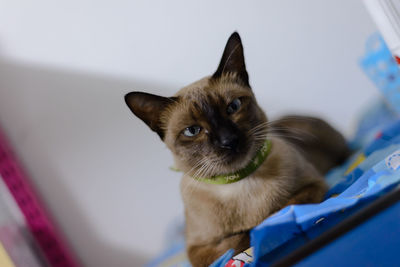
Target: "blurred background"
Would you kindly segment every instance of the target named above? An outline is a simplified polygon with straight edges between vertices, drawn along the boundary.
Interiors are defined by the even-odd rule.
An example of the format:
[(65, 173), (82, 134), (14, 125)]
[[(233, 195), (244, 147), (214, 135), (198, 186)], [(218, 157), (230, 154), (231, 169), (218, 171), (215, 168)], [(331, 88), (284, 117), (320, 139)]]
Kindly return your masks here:
[(375, 27), (360, 0), (200, 1), (122, 1), (75, 0), (67, 1), (46, 1), (0, 0), (0, 125), (9, 137), (14, 148), (42, 198), (84, 266), (140, 266), (160, 252), (165, 244), (164, 237), (169, 224), (184, 213), (178, 187), (180, 174), (168, 170), (173, 160), (164, 144), (140, 121), (130, 113), (123, 100), (124, 93), (137, 90), (169, 96), (185, 85), (214, 72), (218, 64), (228, 37), (235, 29), (241, 34), (251, 84), (260, 104), (271, 118), (287, 113), (313, 114), (324, 118), (350, 137), (359, 111), (379, 93), (359, 69), (358, 60), (363, 52), (366, 38), (375, 31)]

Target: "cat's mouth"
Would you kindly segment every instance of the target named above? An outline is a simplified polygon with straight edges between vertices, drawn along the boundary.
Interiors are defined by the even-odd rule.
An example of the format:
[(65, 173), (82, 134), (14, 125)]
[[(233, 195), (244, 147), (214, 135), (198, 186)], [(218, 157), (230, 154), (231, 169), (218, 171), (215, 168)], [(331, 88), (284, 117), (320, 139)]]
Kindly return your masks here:
[(256, 140), (252, 140), (242, 146), (241, 146), (240, 150), (223, 150), (216, 147), (213, 153), (207, 153), (206, 155), (198, 156), (194, 157), (195, 161), (190, 164), (193, 168), (183, 171), (192, 177), (199, 178), (208, 178), (221, 175), (225, 175), (235, 173), (247, 167), (253, 161), (255, 157), (262, 147), (264, 142), (260, 142)]
[(225, 174), (236, 172), (246, 167), (250, 163), (257, 153), (260, 148), (261, 148), (262, 144), (253, 143), (251, 144), (247, 144), (238, 150), (234, 151), (233, 150), (229, 151), (220, 151), (218, 158), (220, 159), (214, 164), (219, 166), (213, 171), (214, 172), (209, 174), (209, 176)]

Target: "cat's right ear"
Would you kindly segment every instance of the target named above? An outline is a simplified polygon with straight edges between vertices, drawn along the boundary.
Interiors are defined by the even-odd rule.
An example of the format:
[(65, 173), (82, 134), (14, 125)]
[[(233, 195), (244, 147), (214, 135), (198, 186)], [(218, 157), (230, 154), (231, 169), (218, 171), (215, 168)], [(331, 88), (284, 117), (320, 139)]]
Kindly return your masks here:
[(249, 87), (250, 87), (248, 74), (246, 69), (244, 56), (243, 47), (240, 36), (237, 32), (234, 32), (229, 38), (226, 45), (220, 62), (217, 70), (212, 76), (213, 79), (217, 79), (224, 74), (228, 73), (232, 73), (236, 74), (240, 82)]
[(142, 92), (131, 92), (125, 95), (125, 101), (128, 106), (133, 113), (143, 121), (154, 131), (163, 139), (165, 133), (160, 121), (161, 114), (165, 109), (168, 106), (176, 101), (176, 98), (174, 97), (169, 98)]

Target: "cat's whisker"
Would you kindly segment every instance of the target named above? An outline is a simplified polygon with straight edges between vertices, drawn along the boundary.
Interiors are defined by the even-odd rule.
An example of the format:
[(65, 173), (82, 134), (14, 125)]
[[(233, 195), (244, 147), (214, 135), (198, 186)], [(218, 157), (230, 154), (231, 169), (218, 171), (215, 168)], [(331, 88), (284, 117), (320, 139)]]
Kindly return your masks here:
[(272, 123), (288, 121), (294, 121), (292, 120), (301, 121), (314, 122), (318, 121), (318, 119), (313, 117), (298, 116), (294, 115), (292, 116), (285, 116), (284, 118), (280, 118), (275, 120), (269, 121)]
[(192, 182), (191, 188), (190, 186), (191, 190), (192, 191), (187, 192), (188, 195), (192, 195), (197, 189), (199, 187), (199, 183), (201, 183), (196, 179), (192, 179), (191, 184)]
[[(208, 167), (209, 163), (206, 162), (206, 163), (202, 165), (200, 169), (195, 173), (193, 177), (195, 178), (198, 177), (202, 177), (204, 170)], [(194, 183), (191, 187), (191, 192), (188, 192), (189, 195), (193, 194), (197, 189), (199, 187), (200, 181), (197, 179), (193, 179), (191, 180), (195, 180), (191, 182)]]
[[(192, 176), (195, 176), (192, 173), (192, 171), (200, 166), (205, 164), (208, 159), (207, 158), (203, 158), (199, 160), (198, 160), (196, 164), (194, 164), (194, 166), (188, 171), (186, 173)], [(182, 192), (186, 192), (186, 191), (189, 186), (189, 184), (188, 184), (184, 187), (186, 188), (182, 188)]]
[(208, 160), (209, 159), (205, 158), (201, 161), (201, 165), (200, 163), (195, 169), (197, 170), (192, 174), (191, 175), (191, 176), (196, 177), (198, 177), (199, 173), (202, 172), (202, 171), (205, 167), (207, 164)]
[(208, 159), (207, 158), (203, 158), (201, 159), (195, 164), (194, 165), (187, 173), (190, 175), (193, 170), (197, 168), (201, 165), (205, 163)]
[[(316, 139), (316, 137), (310, 133), (305, 132), (297, 129), (293, 129), (284, 127), (278, 127), (274, 128), (266, 129), (257, 129), (259, 130), (253, 132), (252, 135), (253, 138), (260, 139), (274, 136), (285, 137), (291, 139), (296, 139), (304, 142), (310, 139)], [(278, 130), (283, 130), (281, 131)]]
[(266, 133), (260, 133), (252, 135), (252, 138), (255, 140), (263, 140), (267, 139), (271, 137), (281, 137), (291, 139), (295, 139), (300, 141), (304, 141), (306, 139), (299, 136), (287, 134), (281, 133), (277, 133), (270, 132)]
[(213, 175), (216, 169), (219, 169), (215, 167), (222, 165), (222, 163), (227, 157), (227, 155), (223, 155), (225, 156), (216, 156), (212, 158), (207, 160), (207, 162), (205, 162), (203, 166), (202, 166), (197, 170), (193, 176), (196, 177), (207, 177)]
[(198, 161), (193, 166), (189, 171), (185, 172), (186, 174), (191, 175), (192, 175), (192, 172), (197, 168), (203, 164), (204, 164), (205, 160), (204, 158)]
[(201, 177), (207, 177), (211, 175), (211, 173), (210, 170), (211, 172), (213, 165), (214, 167), (214, 163), (213, 162), (209, 162), (203, 173)]
[[(304, 139), (300, 137), (291, 135), (279, 134), (268, 134), (268, 137), (276, 137), (280, 138), (293, 139), (304, 142)], [(260, 139), (265, 140), (265, 137), (256, 137), (256, 139)]]
[[(294, 119), (299, 120), (309, 121), (311, 122), (317, 120), (313, 118), (304, 117), (288, 116), (287, 117), (280, 119), (269, 121), (264, 122), (257, 125), (248, 131), (248, 134), (251, 134), (255, 131), (262, 127), (274, 129), (280, 129), (282, 130), (295, 131), (299, 129), (293, 129), (295, 128), (291, 127), (280, 126), (274, 125), (280, 122), (291, 121)], [(300, 131), (298, 131), (305, 134), (309, 134), (311, 133)]]
[(271, 131), (284, 131), (299, 134), (307, 136), (314, 138), (316, 138), (315, 135), (310, 132), (305, 131), (298, 129), (291, 127), (293, 128), (282, 126), (278, 126), (276, 127), (272, 127), (268, 130)]
[(316, 138), (315, 136), (301, 133), (302, 132), (285, 132), (275, 131), (277, 132), (271, 131), (273, 132), (269, 132), (269, 134), (275, 134), (284, 135), (288, 137), (289, 138), (296, 139), (304, 141), (308, 141), (315, 140)]
[(266, 124), (260, 124), (250, 129), (247, 133), (250, 134), (254, 132), (263, 127), (263, 128), (266, 127)]
[[(191, 179), (192, 181), (191, 180), (191, 184), (187, 189), (186, 187), (185, 193), (189, 195), (193, 194), (197, 189), (199, 186), (200, 181), (197, 179)], [(192, 177), (197, 177), (197, 174), (196, 174)], [(202, 169), (204, 166), (206, 165), (202, 165)], [(190, 191), (186, 191), (190, 189), (191, 189)], [(189, 186), (189, 183), (188, 184)]]
[(205, 161), (196, 171), (193, 175), (194, 178), (198, 178), (202, 176), (200, 175), (202, 175), (204, 171), (207, 167), (209, 165), (208, 161)]
[(252, 128), (248, 131), (246, 132), (249, 134), (251, 134), (261, 128), (264, 127), (266, 128), (267, 127), (269, 122), (265, 122), (261, 123)]

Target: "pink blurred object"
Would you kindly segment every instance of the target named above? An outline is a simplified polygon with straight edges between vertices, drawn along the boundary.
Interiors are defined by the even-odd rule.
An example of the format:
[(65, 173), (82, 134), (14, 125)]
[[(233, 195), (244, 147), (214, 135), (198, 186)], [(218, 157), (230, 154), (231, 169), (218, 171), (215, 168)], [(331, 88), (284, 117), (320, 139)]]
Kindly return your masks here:
[[(13, 198), (17, 204), (25, 220), (27, 228), (43, 255), (49, 266), (56, 267), (78, 267), (79, 265), (77, 261), (66, 245), (66, 244), (60, 233), (56, 228), (45, 211), (33, 189), (28, 182), (27, 176), (24, 173), (19, 163), (13, 153), (3, 133), (0, 130), (0, 176), (3, 180)], [(5, 238), (5, 232), (3, 231), (2, 237)]]

